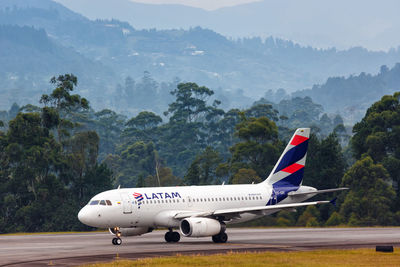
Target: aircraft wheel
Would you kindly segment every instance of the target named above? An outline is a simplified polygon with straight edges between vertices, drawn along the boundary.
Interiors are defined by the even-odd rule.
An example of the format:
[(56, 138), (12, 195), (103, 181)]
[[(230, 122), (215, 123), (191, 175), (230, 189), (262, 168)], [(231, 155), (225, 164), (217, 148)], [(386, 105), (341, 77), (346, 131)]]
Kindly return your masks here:
[(113, 238), (112, 240), (112, 244), (115, 245), (116, 245), (116, 239), (118, 238)]
[(172, 241), (173, 242), (179, 242), (180, 240), (180, 234), (177, 232), (173, 232), (171, 233)]
[(212, 241), (215, 243), (220, 243), (219, 239), (219, 235), (215, 235), (213, 236), (212, 237)]
[(228, 237), (226, 233), (222, 233), (221, 232), (220, 236), (219, 240), (220, 238), (220, 243), (226, 243), (228, 239)]
[(115, 244), (117, 245), (121, 245), (122, 243), (122, 239), (120, 238), (115, 238)]
[(224, 232), (225, 233), (221, 233), (217, 235), (212, 236), (212, 239), (214, 243), (226, 243), (228, 239), (228, 237), (226, 233)]
[(165, 237), (165, 241), (169, 243), (170, 242), (172, 242), (172, 232), (166, 232)]

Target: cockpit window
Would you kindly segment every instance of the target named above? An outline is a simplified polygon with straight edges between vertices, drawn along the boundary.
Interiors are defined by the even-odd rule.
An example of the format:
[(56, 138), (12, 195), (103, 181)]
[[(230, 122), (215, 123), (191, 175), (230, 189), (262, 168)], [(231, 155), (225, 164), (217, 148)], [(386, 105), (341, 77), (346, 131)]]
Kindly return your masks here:
[(106, 204), (105, 200), (101, 200), (100, 203), (100, 205), (106, 205)]
[(107, 205), (111, 206), (112, 204), (110, 200), (106, 200)]
[(98, 205), (99, 201), (100, 200), (94, 200), (90, 202), (90, 205)]

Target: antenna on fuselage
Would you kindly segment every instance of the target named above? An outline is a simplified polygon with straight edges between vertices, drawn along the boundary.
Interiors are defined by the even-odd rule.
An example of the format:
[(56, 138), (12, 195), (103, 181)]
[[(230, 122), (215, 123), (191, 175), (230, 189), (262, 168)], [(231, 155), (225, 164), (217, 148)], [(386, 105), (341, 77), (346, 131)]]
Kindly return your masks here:
[(225, 184), (225, 181), (223, 181), (222, 186)]
[(119, 185), (117, 189), (119, 190), (121, 185)]

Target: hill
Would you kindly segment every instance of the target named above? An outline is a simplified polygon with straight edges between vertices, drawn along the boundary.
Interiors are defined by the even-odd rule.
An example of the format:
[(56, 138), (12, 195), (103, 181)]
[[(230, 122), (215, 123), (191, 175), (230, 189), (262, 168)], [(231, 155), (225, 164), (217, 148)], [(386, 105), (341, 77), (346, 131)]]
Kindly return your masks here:
[(71, 9), (93, 19), (101, 18), (108, 19), (112, 18), (127, 21), (136, 28), (141, 29), (155, 28), (160, 29), (187, 29), (198, 26), (210, 29), (223, 35), (238, 38), (253, 36), (259, 36), (264, 37), (273, 36), (288, 40), (292, 40), (315, 47), (329, 48), (333, 46), (345, 49), (359, 45), (375, 50), (387, 50), (400, 44), (400, 38), (397, 34), (400, 30), (400, 22), (397, 11), (400, 7), (400, 3), (396, 0), (384, 0), (380, 1), (368, 0), (354, 0), (350, 1), (342, 0), (331, 1), (309, 0), (305, 1), (289, 0), (266, 0), (208, 11), (202, 9), (179, 5), (161, 5), (136, 3), (130, 0), (56, 0)]
[(315, 85), (310, 89), (303, 90), (293, 93), (292, 96), (310, 96), (316, 102), (322, 104), (327, 112), (338, 113), (344, 117), (348, 123), (354, 123), (358, 121), (364, 116), (367, 109), (371, 104), (379, 100), (383, 95), (392, 94), (397, 91), (400, 91), (400, 65), (399, 63), (390, 69), (384, 65), (380, 68), (380, 72), (374, 75), (363, 73), (356, 75), (352, 75), (348, 77), (334, 77), (330, 78), (323, 84), (319, 85)]
[(3, 107), (9, 107), (11, 103), (15, 102), (20, 103), (28, 103), (33, 99), (39, 99), (39, 96), (44, 93), (49, 86), (49, 81), (52, 76), (61, 73), (68, 73), (72, 72), (80, 76), (80, 91), (83, 95), (87, 95), (89, 88), (97, 87), (102, 90), (106, 90), (106, 85), (99, 82), (99, 78), (104, 79), (107, 77), (112, 77), (112, 70), (84, 57), (73, 49), (62, 46), (51, 40), (43, 29), (38, 30), (34, 28), (26, 26), (22, 26), (0, 25), (0, 105)]
[[(211, 30), (197, 27), (186, 30), (181, 29), (169, 30), (137, 30), (128, 23), (117, 20), (91, 20), (66, 8), (60, 4), (49, 0), (2, 0), (0, 4), (0, 25), (12, 25), (33, 27), (32, 31), (43, 36), (37, 39), (45, 39), (50, 45), (44, 47), (49, 50), (45, 53), (40, 48), (40, 43), (33, 47), (42, 53), (39, 57), (29, 51), (30, 47), (22, 47), (28, 51), (15, 50), (12, 45), (4, 46), (2, 52), (9, 58), (0, 58), (0, 63), (7, 68), (0, 80), (0, 87), (6, 100), (15, 98), (10, 89), (33, 88), (44, 88), (50, 76), (72, 71), (80, 80), (79, 93), (92, 100), (92, 105), (97, 109), (108, 107), (120, 112), (136, 113), (142, 109), (163, 110), (169, 101), (167, 97), (171, 86), (163, 86), (179, 81), (191, 81), (208, 87), (216, 91), (216, 96), (228, 104), (225, 108), (248, 106), (270, 89), (284, 88), (289, 92), (323, 83), (331, 76), (346, 76), (352, 73), (378, 73), (377, 66), (386, 65), (391, 66), (400, 61), (400, 49), (393, 49), (387, 52), (375, 52), (362, 48), (354, 48), (347, 50), (328, 49), (324, 50), (299, 45), (293, 42), (275, 38), (252, 38), (232, 40)], [(144, 99), (160, 99), (156, 102), (142, 102), (140, 106), (132, 107), (132, 103), (138, 102), (134, 95), (125, 99), (126, 105), (119, 104), (118, 97), (127, 97), (117, 94), (125, 84), (126, 79), (130, 78), (133, 84), (139, 84), (145, 76), (156, 81), (154, 90), (143, 89)], [(8, 33), (2, 40), (9, 43), (14, 42)], [(30, 60), (35, 63), (28, 69), (25, 63)], [(11, 105), (11, 101), (1, 108), (6, 109)], [(156, 98), (151, 94), (158, 93)]]

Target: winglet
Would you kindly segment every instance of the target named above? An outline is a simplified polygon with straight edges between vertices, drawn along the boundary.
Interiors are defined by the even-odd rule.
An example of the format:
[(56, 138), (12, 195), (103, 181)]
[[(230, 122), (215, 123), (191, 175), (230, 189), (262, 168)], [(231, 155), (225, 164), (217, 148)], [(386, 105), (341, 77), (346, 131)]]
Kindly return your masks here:
[(330, 203), (336, 207), (336, 205), (337, 197), (333, 198), (335, 199), (330, 200)]

